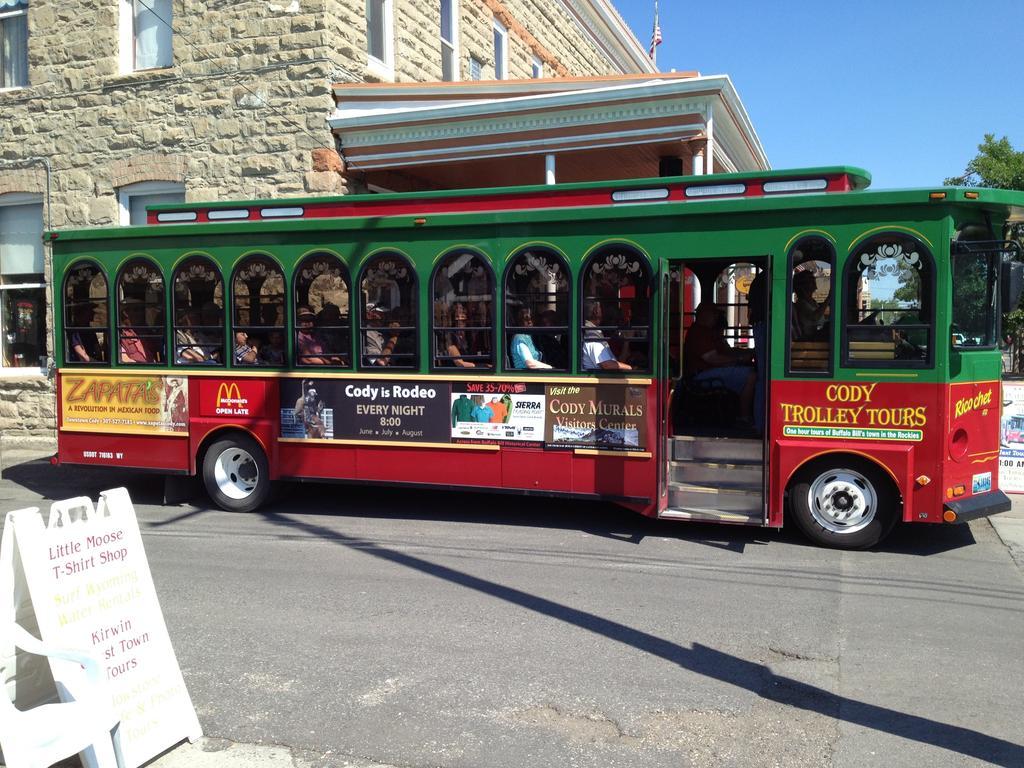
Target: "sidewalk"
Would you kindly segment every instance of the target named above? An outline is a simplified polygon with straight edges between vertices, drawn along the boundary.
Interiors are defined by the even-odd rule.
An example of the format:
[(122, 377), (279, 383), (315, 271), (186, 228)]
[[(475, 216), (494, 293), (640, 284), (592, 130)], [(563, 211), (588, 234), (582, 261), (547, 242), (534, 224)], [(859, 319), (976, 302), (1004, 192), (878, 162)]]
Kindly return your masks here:
[(988, 519), (1000, 538), (1010, 551), (1011, 556), (1020, 567), (1024, 569), (1024, 494), (1007, 494), (1011, 500), (1012, 506), (1010, 511), (993, 516)]

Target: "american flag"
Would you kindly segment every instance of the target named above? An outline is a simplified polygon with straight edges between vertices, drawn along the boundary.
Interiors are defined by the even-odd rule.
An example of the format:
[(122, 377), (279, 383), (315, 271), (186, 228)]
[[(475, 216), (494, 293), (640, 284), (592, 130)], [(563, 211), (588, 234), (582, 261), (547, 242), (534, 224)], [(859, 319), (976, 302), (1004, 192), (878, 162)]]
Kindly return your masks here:
[(655, 16), (649, 52), (649, 56), (653, 61), (655, 58), (655, 48), (662, 43), (662, 35), (658, 17), (658, 12), (657, 3), (655, 3)]

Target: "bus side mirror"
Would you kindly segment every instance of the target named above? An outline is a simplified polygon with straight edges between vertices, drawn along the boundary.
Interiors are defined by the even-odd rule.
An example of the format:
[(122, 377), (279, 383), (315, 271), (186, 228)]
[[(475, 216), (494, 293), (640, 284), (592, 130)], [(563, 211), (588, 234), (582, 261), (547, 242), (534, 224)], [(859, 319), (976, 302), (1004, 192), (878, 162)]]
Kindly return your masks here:
[(1004, 261), (1001, 265), (1002, 269), (1001, 278), (1001, 291), (1002, 313), (1008, 313), (1014, 311), (1019, 305), (1024, 288), (1024, 263), (1016, 261)]

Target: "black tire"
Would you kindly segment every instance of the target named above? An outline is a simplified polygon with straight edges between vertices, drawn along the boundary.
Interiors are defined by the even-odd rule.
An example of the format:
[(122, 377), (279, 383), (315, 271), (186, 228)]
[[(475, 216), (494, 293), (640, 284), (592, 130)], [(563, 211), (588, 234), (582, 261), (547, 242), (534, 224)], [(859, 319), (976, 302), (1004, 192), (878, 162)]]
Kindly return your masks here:
[(223, 510), (235, 512), (247, 512), (255, 510), (267, 500), (271, 489), (268, 461), (263, 450), (255, 440), (245, 435), (234, 435), (217, 440), (209, 446), (204, 457), (202, 469), (203, 482), (212, 501)]
[(838, 454), (814, 460), (798, 471), (789, 487), (789, 511), (801, 531), (816, 544), (839, 549), (864, 549), (874, 546), (886, 537), (902, 514), (902, 503), (894, 483), (878, 466), (860, 457)]

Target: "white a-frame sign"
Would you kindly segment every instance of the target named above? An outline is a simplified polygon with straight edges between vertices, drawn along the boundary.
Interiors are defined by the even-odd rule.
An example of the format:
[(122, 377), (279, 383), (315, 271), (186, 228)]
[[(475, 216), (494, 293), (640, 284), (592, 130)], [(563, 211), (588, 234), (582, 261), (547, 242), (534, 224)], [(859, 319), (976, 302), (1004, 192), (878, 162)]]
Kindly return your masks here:
[(87, 649), (103, 661), (105, 676), (121, 723), (118, 732), (121, 759), (125, 768), (135, 768), (184, 739), (196, 740), (203, 734), (181, 673), (158, 601), (131, 499), (125, 487), (102, 492), (96, 509), (87, 496), (53, 503), (47, 523), (35, 507), (8, 513), (3, 536), (14, 536), (42, 640), (48, 644)]

